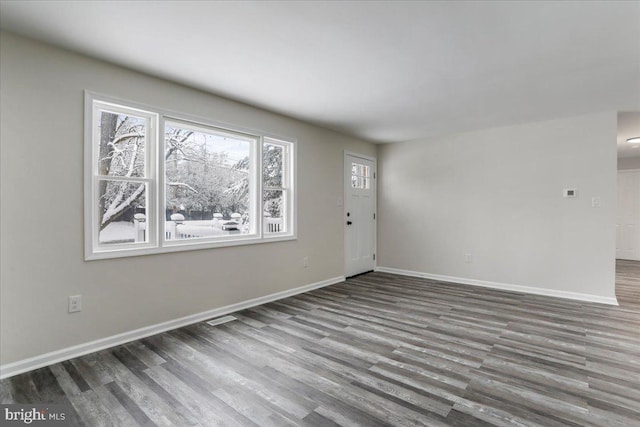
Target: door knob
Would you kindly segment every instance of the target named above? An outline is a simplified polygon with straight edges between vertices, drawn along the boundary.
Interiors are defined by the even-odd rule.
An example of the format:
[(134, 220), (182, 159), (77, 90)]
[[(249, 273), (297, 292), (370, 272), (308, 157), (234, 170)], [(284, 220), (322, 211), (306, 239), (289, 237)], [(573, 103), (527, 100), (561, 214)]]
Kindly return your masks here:
[(352, 225), (352, 222), (351, 221), (347, 221), (347, 225)]

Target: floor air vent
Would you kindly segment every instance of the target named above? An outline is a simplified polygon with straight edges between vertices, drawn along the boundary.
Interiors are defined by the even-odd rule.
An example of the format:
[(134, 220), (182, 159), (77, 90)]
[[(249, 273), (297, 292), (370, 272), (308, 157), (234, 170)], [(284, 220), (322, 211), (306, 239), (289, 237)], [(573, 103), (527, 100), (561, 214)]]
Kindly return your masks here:
[(213, 319), (206, 322), (207, 324), (211, 326), (215, 326), (229, 322), (236, 320), (237, 320), (237, 318), (233, 316), (224, 316), (222, 317)]

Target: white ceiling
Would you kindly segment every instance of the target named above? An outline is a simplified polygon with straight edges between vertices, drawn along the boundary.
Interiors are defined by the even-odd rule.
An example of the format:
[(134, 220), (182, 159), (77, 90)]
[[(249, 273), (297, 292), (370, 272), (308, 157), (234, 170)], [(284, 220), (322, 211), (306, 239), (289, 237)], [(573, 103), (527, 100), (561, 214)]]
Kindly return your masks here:
[(605, 110), (640, 111), (640, 1), (549, 2), (461, 2), (362, 2), (313, 1), (287, 2), (133, 1), (0, 1), (0, 28), (126, 66), (376, 142), (392, 142), (448, 133), (555, 118)]

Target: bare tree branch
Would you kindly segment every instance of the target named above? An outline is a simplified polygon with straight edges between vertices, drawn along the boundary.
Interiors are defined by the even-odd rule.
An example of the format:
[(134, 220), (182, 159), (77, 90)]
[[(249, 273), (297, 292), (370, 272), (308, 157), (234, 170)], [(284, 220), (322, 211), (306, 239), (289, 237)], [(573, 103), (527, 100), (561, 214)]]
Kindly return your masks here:
[(129, 182), (121, 182), (121, 189), (118, 195), (107, 209), (103, 216), (101, 226), (101, 230), (116, 219), (118, 219), (122, 213), (138, 199), (145, 189), (145, 184), (141, 184), (130, 196), (123, 200), (125, 188), (124, 188)]
[(175, 182), (170, 182), (166, 185), (178, 187), (182, 187), (186, 188), (196, 194), (200, 193), (194, 188), (188, 184), (187, 183)]

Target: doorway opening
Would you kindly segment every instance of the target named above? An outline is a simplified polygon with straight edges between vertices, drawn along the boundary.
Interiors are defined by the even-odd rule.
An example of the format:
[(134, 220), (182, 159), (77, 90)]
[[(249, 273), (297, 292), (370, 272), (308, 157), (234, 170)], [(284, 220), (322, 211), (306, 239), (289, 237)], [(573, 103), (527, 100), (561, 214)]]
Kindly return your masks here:
[(616, 296), (621, 305), (633, 305), (640, 306), (640, 142), (635, 142), (634, 138), (640, 138), (640, 112), (619, 112), (618, 117), (617, 144), (617, 200), (616, 223)]

